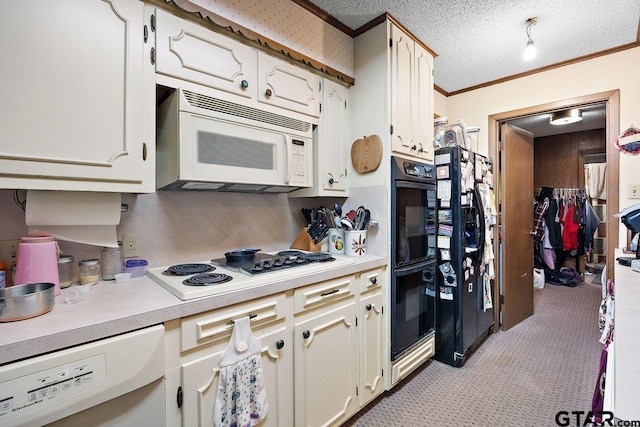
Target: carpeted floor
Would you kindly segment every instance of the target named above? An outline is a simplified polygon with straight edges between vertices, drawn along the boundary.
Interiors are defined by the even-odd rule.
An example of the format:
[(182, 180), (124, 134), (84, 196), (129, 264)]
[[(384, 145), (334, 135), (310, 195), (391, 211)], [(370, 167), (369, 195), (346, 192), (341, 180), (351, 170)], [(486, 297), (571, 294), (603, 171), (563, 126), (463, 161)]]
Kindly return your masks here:
[[(573, 288), (548, 284), (542, 289), (535, 289), (535, 314), (510, 330), (491, 335), (474, 354), (470, 356), (462, 367), (455, 368), (436, 361), (428, 362), (389, 392), (385, 393), (347, 422), (344, 426), (381, 427), (396, 426), (445, 427), (451, 426), (512, 427), (556, 426), (556, 414), (560, 411), (589, 411), (598, 370), (602, 346), (598, 341), (600, 335), (597, 320), (598, 308), (601, 298), (601, 286), (585, 283)], [(571, 425), (577, 425), (574, 417)]]

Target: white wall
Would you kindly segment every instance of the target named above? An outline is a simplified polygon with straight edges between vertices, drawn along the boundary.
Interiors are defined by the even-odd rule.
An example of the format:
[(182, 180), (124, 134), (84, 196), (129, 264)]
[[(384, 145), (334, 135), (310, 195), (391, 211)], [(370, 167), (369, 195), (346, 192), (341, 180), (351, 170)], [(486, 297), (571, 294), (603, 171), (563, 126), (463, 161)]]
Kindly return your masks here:
[(439, 92), (434, 90), (434, 114), (443, 117), (447, 117), (447, 97)]
[[(624, 51), (498, 84), (453, 96), (447, 98), (446, 112), (450, 123), (462, 118), (467, 125), (481, 126), (479, 138), (479, 152), (488, 153), (488, 121), (490, 115), (602, 92), (620, 89), (620, 132), (625, 131), (630, 125), (640, 126), (640, 47)], [(619, 200), (620, 209), (639, 201), (627, 199), (627, 185), (632, 184), (640, 184), (640, 157), (620, 153), (620, 173), (618, 178), (620, 191)], [(620, 230), (620, 247), (626, 243), (626, 229), (622, 226)], [(609, 216), (616, 212), (607, 212)]]

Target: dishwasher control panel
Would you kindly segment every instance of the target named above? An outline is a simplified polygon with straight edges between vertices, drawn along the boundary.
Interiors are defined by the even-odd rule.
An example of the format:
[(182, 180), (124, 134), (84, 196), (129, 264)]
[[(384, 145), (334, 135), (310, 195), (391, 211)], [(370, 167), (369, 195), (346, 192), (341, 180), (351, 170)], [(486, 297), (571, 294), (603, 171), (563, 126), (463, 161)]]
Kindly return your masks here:
[(7, 420), (19, 415), (24, 411), (28, 411), (56, 403), (62, 400), (96, 387), (106, 379), (106, 362), (104, 353), (97, 355), (67, 363), (51, 368), (5, 381), (0, 383), (0, 422)]

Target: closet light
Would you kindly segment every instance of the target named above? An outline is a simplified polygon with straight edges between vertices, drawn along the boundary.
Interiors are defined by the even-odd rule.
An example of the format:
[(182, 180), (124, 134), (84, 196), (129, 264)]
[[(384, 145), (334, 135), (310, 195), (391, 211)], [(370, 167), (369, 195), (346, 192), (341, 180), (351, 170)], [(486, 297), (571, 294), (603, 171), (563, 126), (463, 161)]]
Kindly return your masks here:
[(526, 33), (528, 39), (526, 45), (524, 55), (524, 59), (528, 61), (534, 59), (537, 54), (536, 48), (535, 48), (533, 39), (532, 39), (530, 34), (532, 25), (536, 25), (537, 21), (536, 18), (530, 18), (525, 22), (527, 22)]
[(582, 112), (578, 109), (569, 109), (571, 110), (566, 110), (555, 112), (551, 114), (550, 123), (553, 125), (565, 125), (578, 122), (582, 120)]

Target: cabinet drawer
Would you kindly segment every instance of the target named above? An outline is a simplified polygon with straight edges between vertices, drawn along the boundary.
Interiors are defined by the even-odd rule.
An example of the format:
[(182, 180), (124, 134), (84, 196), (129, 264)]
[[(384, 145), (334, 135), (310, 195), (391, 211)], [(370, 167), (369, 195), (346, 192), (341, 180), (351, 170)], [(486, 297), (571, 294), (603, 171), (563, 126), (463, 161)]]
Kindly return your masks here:
[(351, 275), (328, 281), (323, 282), (302, 288), (296, 289), (294, 293), (294, 313), (298, 313), (305, 310), (321, 306), (354, 295), (355, 280), (355, 275)]
[(363, 293), (375, 289), (380, 289), (385, 281), (385, 277), (386, 269), (378, 269), (362, 272), (360, 278), (360, 292)]
[(286, 318), (287, 311), (286, 306), (286, 297), (283, 293), (245, 303), (234, 305), (217, 310), (184, 318), (181, 322), (181, 352), (206, 344), (219, 343), (226, 343), (230, 338), (233, 327), (233, 320), (251, 316), (251, 326), (254, 331), (264, 328)]

